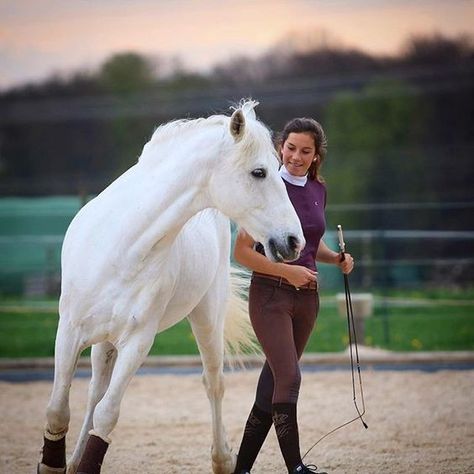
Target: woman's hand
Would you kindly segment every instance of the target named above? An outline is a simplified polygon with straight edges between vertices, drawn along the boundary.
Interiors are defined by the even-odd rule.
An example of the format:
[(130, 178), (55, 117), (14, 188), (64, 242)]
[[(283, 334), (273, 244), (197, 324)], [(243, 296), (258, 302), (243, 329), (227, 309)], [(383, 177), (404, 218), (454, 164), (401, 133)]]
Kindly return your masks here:
[(338, 256), (338, 260), (337, 264), (341, 270), (344, 274), (348, 274), (353, 270), (354, 266), (354, 260), (350, 253), (344, 253), (344, 260), (340, 261), (341, 255), (340, 253)]
[(283, 277), (291, 284), (298, 288), (307, 285), (308, 283), (316, 281), (317, 277), (317, 272), (306, 267), (298, 265), (293, 265), (285, 264), (283, 271), (281, 272)]
[(354, 264), (354, 260), (351, 254), (347, 253), (344, 253), (345, 259), (341, 262), (341, 253), (337, 253), (332, 250), (321, 240), (317, 251), (316, 260), (325, 263), (334, 264), (340, 268), (343, 273), (348, 274), (353, 270)]

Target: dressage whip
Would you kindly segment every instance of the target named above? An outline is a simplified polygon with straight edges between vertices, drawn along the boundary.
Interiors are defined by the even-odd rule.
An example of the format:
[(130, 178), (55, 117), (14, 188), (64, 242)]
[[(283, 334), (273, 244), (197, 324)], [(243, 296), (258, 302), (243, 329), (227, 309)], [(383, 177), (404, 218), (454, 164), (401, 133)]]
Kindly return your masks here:
[[(365, 411), (365, 406), (359, 356), (358, 349), (357, 336), (355, 328), (354, 318), (348, 276), (345, 272), (343, 275), (344, 279), (345, 295), (346, 311), (348, 331), (350, 357), (352, 385), (353, 401), (357, 413), (356, 417), (340, 425), (324, 435), (309, 448), (303, 456), (302, 459), (320, 442), (325, 438), (340, 429), (360, 419), (365, 429), (369, 428), (363, 418)], [(345, 257), (345, 246), (342, 229), (342, 225), (338, 225), (338, 236), (340, 252), (340, 262), (344, 261)], [(355, 364), (357, 369), (357, 373), (362, 410), (362, 412), (357, 404), (356, 389)]]

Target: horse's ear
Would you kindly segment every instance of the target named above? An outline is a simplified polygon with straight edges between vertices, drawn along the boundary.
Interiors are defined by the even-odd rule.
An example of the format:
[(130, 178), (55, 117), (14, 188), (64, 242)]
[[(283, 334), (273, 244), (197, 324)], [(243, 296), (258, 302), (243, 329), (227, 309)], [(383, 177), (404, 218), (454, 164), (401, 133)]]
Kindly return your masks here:
[(230, 131), (235, 141), (239, 141), (242, 137), (244, 133), (245, 129), (245, 118), (243, 113), (241, 109), (237, 109), (231, 116), (230, 125)]

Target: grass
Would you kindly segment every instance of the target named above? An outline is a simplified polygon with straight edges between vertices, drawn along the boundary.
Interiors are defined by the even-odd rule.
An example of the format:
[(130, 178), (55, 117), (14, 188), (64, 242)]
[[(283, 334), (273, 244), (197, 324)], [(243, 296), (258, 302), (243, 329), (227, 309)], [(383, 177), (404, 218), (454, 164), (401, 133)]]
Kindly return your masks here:
[[(470, 298), (471, 294), (466, 298), (453, 298), (443, 293), (442, 297), (423, 294), (431, 304), (400, 307), (378, 305), (375, 309), (374, 315), (366, 321), (364, 344), (397, 351), (474, 350), (474, 300)], [(51, 357), (54, 353), (54, 342), (58, 317), (55, 311), (48, 311), (48, 305), (42, 307), (38, 304), (39, 311), (29, 310), (27, 306), (22, 310), (10, 310), (4, 305), (0, 312), (0, 357)], [(316, 328), (308, 343), (307, 352), (328, 352), (344, 350), (348, 342), (346, 320), (337, 313), (336, 306), (329, 301), (323, 301)], [(185, 320), (157, 336), (150, 354), (155, 355), (171, 355), (198, 354), (197, 348), (189, 324)], [(448, 297), (451, 301), (463, 300), (465, 304), (445, 304)], [(16, 302), (16, 307), (21, 306), (22, 302)], [(49, 302), (49, 307), (54, 306), (54, 302)], [(85, 356), (90, 352), (84, 351)]]
[[(474, 350), (474, 303), (469, 306), (431, 306), (399, 308), (376, 308), (373, 316), (365, 321), (365, 337), (363, 342), (359, 336), (358, 342), (370, 346), (397, 351), (433, 351)], [(306, 351), (313, 352), (339, 351), (347, 347), (348, 340), (346, 319), (337, 315), (335, 308), (322, 309), (318, 318), (317, 327), (310, 339)]]
[[(54, 344), (58, 319), (57, 313), (45, 312), (38, 313), (30, 312), (0, 313), (0, 357), (6, 358), (29, 357), (52, 357), (54, 353)], [(156, 336), (154, 345), (150, 351), (150, 355), (174, 355), (199, 354), (188, 322), (185, 320)], [(90, 349), (83, 351), (83, 355), (90, 355)]]

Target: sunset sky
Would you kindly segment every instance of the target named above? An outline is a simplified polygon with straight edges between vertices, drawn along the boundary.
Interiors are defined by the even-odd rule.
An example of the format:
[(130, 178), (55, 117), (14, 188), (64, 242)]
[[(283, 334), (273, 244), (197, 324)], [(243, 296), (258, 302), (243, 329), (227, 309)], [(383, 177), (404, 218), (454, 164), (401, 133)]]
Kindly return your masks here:
[(381, 54), (398, 52), (409, 36), (421, 33), (429, 34), (436, 32), (451, 36), (463, 33), (474, 34), (474, 0), (241, 0), (237, 1), (214, 0), (0, 0), (0, 89), (31, 81), (43, 79), (55, 73), (65, 74), (72, 71), (92, 70), (113, 53), (129, 51), (164, 57), (178, 57), (187, 68), (202, 71), (216, 63), (238, 54), (255, 57), (263, 53), (284, 38), (298, 34), (309, 35), (312, 31), (316, 42), (322, 38), (344, 46), (353, 46), (371, 53)]

